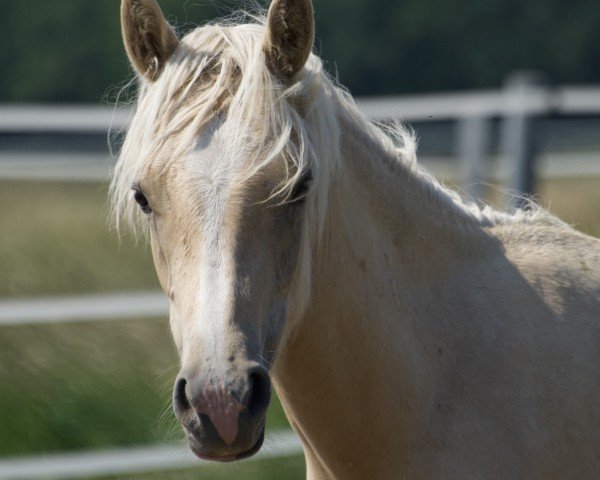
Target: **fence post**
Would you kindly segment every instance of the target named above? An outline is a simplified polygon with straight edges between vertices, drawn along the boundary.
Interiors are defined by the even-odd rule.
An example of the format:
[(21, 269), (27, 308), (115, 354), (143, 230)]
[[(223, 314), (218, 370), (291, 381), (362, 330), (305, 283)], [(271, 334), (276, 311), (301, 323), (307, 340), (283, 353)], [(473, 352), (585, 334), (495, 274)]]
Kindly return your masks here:
[(474, 199), (483, 199), (485, 194), (486, 189), (485, 182), (487, 178), (487, 170), (486, 155), (488, 151), (490, 138), (490, 122), (488, 118), (478, 114), (473, 114), (464, 116), (459, 119), (458, 128), (459, 153), (461, 160), (463, 172), (463, 179), (466, 191), (469, 196)]
[(524, 197), (530, 196), (534, 193), (536, 161), (536, 148), (533, 135), (534, 117), (532, 98), (543, 90), (543, 76), (535, 72), (520, 72), (510, 76), (505, 84), (505, 113), (502, 123), (501, 151), (507, 166), (507, 185), (509, 192), (508, 205), (513, 208), (519, 208), (525, 205)]

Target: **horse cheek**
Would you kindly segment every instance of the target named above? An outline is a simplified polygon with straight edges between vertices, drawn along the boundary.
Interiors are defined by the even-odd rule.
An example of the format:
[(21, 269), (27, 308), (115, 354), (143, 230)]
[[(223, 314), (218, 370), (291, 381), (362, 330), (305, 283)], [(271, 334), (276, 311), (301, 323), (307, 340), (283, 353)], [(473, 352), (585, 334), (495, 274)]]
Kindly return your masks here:
[(159, 282), (163, 290), (170, 296), (170, 292), (168, 264), (163, 250), (155, 234), (151, 233), (151, 249), (154, 262), (155, 268)]

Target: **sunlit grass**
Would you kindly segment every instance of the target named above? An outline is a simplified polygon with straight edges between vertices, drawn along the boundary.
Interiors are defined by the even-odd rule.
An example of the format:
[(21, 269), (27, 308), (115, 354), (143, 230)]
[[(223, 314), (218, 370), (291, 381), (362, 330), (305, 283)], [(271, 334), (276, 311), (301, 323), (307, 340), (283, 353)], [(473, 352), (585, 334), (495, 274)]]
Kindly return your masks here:
[[(600, 237), (600, 177), (577, 177), (562, 179), (538, 179), (533, 197), (537, 203), (579, 231), (593, 236)], [(506, 189), (492, 185), (488, 190), (488, 201), (498, 209), (507, 203)]]
[(124, 235), (121, 240), (108, 228), (107, 187), (94, 184), (0, 182), (0, 297), (6, 297), (78, 293), (83, 292), (157, 288), (157, 283), (148, 248), (141, 242), (137, 246), (130, 236)]
[(538, 187), (538, 193), (536, 197), (543, 206), (578, 230), (600, 238), (600, 177), (581, 177), (556, 180), (540, 181)]

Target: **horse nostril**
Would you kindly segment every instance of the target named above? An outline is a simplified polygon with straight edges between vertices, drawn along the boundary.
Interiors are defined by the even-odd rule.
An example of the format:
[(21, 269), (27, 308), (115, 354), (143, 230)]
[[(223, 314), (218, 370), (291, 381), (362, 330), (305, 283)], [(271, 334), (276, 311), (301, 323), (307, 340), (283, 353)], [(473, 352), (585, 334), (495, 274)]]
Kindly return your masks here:
[(181, 378), (177, 380), (175, 385), (173, 399), (173, 406), (175, 413), (178, 417), (186, 413), (191, 409), (191, 405), (187, 397), (186, 391), (185, 391), (187, 382), (185, 378)]
[(257, 367), (249, 374), (249, 394), (247, 404), (247, 408), (251, 416), (256, 416), (264, 412), (269, 405), (271, 389), (271, 383), (268, 372), (263, 367)]

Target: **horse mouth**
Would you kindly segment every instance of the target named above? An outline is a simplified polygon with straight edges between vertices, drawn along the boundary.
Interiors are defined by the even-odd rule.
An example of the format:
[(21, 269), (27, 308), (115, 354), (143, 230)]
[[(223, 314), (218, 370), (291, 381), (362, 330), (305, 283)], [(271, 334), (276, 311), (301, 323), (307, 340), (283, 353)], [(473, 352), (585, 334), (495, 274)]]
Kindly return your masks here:
[(261, 448), (264, 442), (265, 436), (265, 428), (264, 426), (255, 445), (248, 450), (239, 454), (229, 455), (207, 455), (201, 452), (200, 451), (197, 445), (190, 443), (190, 448), (195, 456), (202, 460), (225, 463), (229, 463), (249, 458), (256, 454)]

